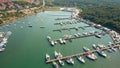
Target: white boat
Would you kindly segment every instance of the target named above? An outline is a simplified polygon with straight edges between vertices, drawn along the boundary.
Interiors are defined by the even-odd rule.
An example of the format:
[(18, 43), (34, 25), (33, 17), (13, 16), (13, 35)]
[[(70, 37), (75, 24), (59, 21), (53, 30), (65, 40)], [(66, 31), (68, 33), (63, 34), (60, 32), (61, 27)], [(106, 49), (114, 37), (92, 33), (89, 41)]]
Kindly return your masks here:
[(80, 62), (85, 63), (85, 61), (81, 56), (77, 56), (77, 58)]
[(1, 44), (6, 44), (8, 39), (4, 37), (2, 40)]
[(86, 47), (83, 47), (84, 51), (88, 52), (89, 51), (91, 50)]
[(59, 51), (58, 55), (59, 53), (59, 58), (62, 58), (63, 56)]
[(64, 62), (60, 60), (58, 60), (61, 66), (64, 66)]
[(107, 48), (103, 45), (97, 44), (99, 45), (98, 46), (100, 49)]
[(46, 55), (46, 59), (47, 61), (50, 60), (50, 57), (47, 53)]
[(88, 56), (88, 58), (93, 60), (97, 59), (97, 55), (96, 57), (93, 53), (89, 52), (91, 50), (86, 47), (83, 47), (83, 49), (87, 52), (85, 54), (87, 58)]
[(63, 41), (61, 37), (59, 40), (62, 45), (63, 43)]
[(57, 63), (55, 62), (53, 62), (53, 66), (56, 68), (59, 68)]
[(63, 40), (64, 45), (66, 42), (66, 40)]
[(54, 55), (56, 59), (57, 57), (58, 59), (59, 55), (55, 50)]
[(96, 60), (97, 58), (97, 56), (93, 55), (95, 54), (89, 53), (86, 55), (89, 59)]
[[(107, 57), (107, 54), (103, 53), (105, 52), (99, 49), (101, 48), (97, 47), (97, 45), (93, 44), (93, 48), (97, 50), (98, 50), (97, 53), (102, 56), (105, 57)], [(102, 47), (103, 47), (103, 46), (102, 45)]]
[(54, 47), (55, 44), (53, 40), (50, 41), (51, 45), (53, 45)]
[(47, 38), (50, 42), (51, 38), (50, 35), (49, 37), (48, 35)]
[(97, 51), (99, 55), (104, 56), (102, 57), (107, 57), (107, 54), (104, 53), (104, 51), (100, 50), (98, 51)]
[(66, 62), (70, 64), (74, 64), (74, 62), (72, 58), (70, 57), (69, 56), (66, 60)]
[(97, 45), (93, 44), (92, 47), (95, 49), (97, 49)]
[(100, 35), (96, 33), (95, 32), (95, 36), (99, 38), (101, 38), (101, 35)]

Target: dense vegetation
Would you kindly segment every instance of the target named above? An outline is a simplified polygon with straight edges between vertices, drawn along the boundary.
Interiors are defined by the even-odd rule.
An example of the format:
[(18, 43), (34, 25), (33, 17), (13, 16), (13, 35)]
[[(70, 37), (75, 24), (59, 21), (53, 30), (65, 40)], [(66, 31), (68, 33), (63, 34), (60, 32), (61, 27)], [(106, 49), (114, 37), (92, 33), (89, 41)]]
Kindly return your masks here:
[(79, 15), (86, 19), (88, 19), (94, 22), (102, 25), (107, 27), (111, 28), (120, 32), (120, 11), (119, 13), (120, 9), (120, 6), (119, 8), (120, 5), (112, 5), (110, 6), (103, 6), (95, 7), (97, 6), (90, 7), (86, 9), (84, 9), (84, 11)]
[(80, 14), (79, 15), (86, 19), (88, 19), (94, 22), (102, 25), (107, 27), (118, 31), (119, 33), (120, 31), (120, 9), (119, 5), (120, 7), (119, 3), (120, 5), (120, 0), (55, 0), (54, 3), (55, 5), (66, 6), (72, 6), (72, 7), (76, 6), (83, 10), (84, 11)]

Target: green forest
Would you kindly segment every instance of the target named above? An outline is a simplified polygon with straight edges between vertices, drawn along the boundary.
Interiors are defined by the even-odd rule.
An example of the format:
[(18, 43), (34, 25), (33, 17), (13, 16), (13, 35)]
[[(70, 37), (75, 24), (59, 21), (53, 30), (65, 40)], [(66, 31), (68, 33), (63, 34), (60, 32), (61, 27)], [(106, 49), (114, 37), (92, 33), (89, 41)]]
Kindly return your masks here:
[(110, 28), (119, 32), (120, 32), (120, 0), (54, 0), (54, 5), (64, 6), (73, 7), (77, 7), (83, 10), (83, 12), (78, 15), (82, 17), (85, 19), (87, 19), (91, 21), (102, 25), (106, 27)]

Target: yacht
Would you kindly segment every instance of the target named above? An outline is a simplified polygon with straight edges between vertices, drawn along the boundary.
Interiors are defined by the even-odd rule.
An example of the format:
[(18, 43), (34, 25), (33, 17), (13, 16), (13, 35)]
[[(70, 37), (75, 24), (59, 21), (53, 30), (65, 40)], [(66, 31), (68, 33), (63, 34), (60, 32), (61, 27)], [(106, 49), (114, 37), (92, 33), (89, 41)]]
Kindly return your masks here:
[(59, 53), (59, 58), (62, 58), (63, 56), (59, 51), (58, 55)]
[(59, 68), (57, 63), (55, 62), (53, 62), (53, 66), (56, 68)]
[(64, 43), (61, 37), (59, 40), (62, 45)]
[(61, 66), (64, 66), (64, 62), (59, 59), (60, 60), (58, 60)]
[(47, 37), (50, 42), (51, 38), (50, 35), (49, 37), (48, 35)]
[(81, 56), (77, 56), (77, 58), (80, 62), (85, 63), (85, 61)]
[(84, 51), (88, 52), (89, 51), (91, 50), (86, 47), (83, 47)]
[(47, 53), (46, 55), (46, 59), (47, 61), (50, 60), (50, 57)]
[(55, 50), (54, 55), (56, 59), (57, 57), (58, 59), (59, 55)]
[(96, 33), (95, 32), (95, 36), (99, 38), (101, 38), (101, 35), (100, 35)]
[(70, 57), (69, 56), (66, 60), (66, 62), (70, 64), (74, 64), (74, 62), (72, 58)]
[(63, 40), (64, 45), (66, 42), (66, 40)]
[(4, 51), (6, 49), (1, 47), (0, 48), (0, 52)]
[(102, 56), (105, 57), (107, 57), (107, 54), (103, 53), (105, 52), (99, 49), (101, 48), (97, 47), (97, 45), (93, 44), (93, 48), (97, 50), (98, 50), (97, 53)]
[(97, 56), (96, 56), (92, 53), (89, 51), (91, 50), (86, 47), (83, 47), (83, 48), (86, 53), (85, 54), (87, 58), (88, 56), (88, 58), (93, 60), (97, 59)]
[(52, 39), (50, 42), (51, 42), (51, 46), (52, 44), (54, 47), (55, 43)]

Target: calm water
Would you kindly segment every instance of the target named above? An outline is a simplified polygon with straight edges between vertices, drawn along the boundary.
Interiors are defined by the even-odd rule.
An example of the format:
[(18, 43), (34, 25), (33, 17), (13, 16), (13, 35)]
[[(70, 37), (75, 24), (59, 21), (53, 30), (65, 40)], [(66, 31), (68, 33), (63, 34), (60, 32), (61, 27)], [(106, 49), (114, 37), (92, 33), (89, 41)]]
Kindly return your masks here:
[[(71, 17), (69, 16), (59, 16), (60, 14), (63, 15), (68, 15), (72, 14), (68, 12), (56, 11), (46, 11), (21, 19), (20, 19), (10, 24), (8, 25), (10, 26), (4, 26), (0, 27), (1, 30), (0, 31), (11, 31), (12, 33), (12, 34), (9, 39), (9, 41), (7, 44), (6, 50), (5, 51), (0, 53), (0, 68), (53, 68), (51, 63), (47, 64), (45, 62), (45, 54), (47, 53), (51, 55), (51, 58), (54, 58), (53, 53), (55, 50), (62, 53), (65, 56), (81, 52), (83, 52), (83, 51), (82, 47), (85, 46), (90, 47), (88, 48), (92, 49), (92, 45), (93, 43), (98, 44), (102, 44), (106, 45), (111, 41), (112, 43), (111, 37), (110, 39), (109, 35), (102, 36), (102, 38), (100, 39), (93, 36), (94, 37), (89, 37), (77, 39), (72, 40), (72, 42), (67, 41), (67, 43), (66, 45), (62, 45), (58, 44), (54, 47), (52, 47), (49, 43), (46, 38), (47, 35), (51, 36), (53, 39), (57, 39), (61, 37), (66, 34), (74, 34), (80, 32), (80, 33), (87, 32), (94, 30), (101, 31), (93, 27), (86, 28), (85, 30), (81, 29), (77, 31), (76, 30), (57, 32), (53, 32), (52, 30), (54, 29), (66, 27), (74, 27), (79, 25), (80, 26), (84, 26), (88, 24), (81, 23), (83, 22), (77, 24), (67, 25), (62, 26), (58, 25), (54, 25), (54, 23), (58, 22), (60, 22), (55, 20), (56, 18)], [(62, 68), (119, 68), (120, 66), (120, 58), (119, 60), (120, 55), (119, 51), (111, 53), (108, 53), (106, 50), (105, 53), (109, 56), (106, 58), (104, 58), (97, 55), (99, 54), (95, 54), (99, 57), (98, 58), (96, 61), (92, 61), (86, 58), (87, 57), (83, 57), (86, 61), (86, 63), (84, 64), (80, 63), (76, 58), (74, 58), (75, 64), (73, 65), (68, 65), (66, 62), (64, 67), (59, 67)], [(41, 26), (45, 26), (47, 28), (40, 28)], [(32, 25), (33, 27), (31, 28), (27, 26)]]

